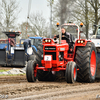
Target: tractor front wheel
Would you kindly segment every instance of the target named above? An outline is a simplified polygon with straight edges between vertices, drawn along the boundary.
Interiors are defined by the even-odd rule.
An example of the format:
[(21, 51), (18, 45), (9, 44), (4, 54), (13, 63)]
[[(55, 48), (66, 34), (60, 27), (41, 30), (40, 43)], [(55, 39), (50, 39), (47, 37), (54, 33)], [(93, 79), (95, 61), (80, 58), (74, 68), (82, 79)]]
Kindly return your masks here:
[(74, 83), (76, 80), (77, 74), (77, 70), (76, 63), (71, 61), (67, 63), (66, 68), (65, 75), (65, 79), (67, 82), (68, 83)]
[(36, 65), (36, 61), (35, 61), (29, 60), (31, 61), (28, 61), (26, 69), (26, 77), (28, 82), (35, 82), (36, 81), (36, 77), (35, 73), (36, 75), (35, 71)]

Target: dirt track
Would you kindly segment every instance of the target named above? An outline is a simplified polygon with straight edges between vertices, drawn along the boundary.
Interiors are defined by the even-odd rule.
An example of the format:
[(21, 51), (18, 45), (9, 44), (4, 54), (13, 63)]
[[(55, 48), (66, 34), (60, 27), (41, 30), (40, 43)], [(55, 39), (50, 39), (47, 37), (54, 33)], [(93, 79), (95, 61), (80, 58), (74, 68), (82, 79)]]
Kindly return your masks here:
[(38, 80), (34, 83), (29, 83), (26, 81), (26, 77), (24, 76), (0, 76), (0, 94), (3, 95), (8, 95), (8, 99), (7, 100), (11, 99), (14, 100), (14, 99), (17, 100), (25, 99), (26, 100), (38, 100), (36, 99), (41, 100), (95, 100), (97, 95), (100, 95), (100, 82), (99, 80), (94, 83), (82, 83), (68, 84), (64, 81), (60, 82), (39, 82)]

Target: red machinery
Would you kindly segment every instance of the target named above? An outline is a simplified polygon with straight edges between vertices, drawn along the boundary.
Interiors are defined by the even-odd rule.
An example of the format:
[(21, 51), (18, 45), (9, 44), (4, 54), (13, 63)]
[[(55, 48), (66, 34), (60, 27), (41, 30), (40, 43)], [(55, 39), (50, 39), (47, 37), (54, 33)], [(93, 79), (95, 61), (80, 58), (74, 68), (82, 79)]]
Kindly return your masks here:
[[(68, 52), (69, 50), (69, 46), (67, 42), (66, 44), (66, 40), (61, 40), (61, 33), (60, 31), (59, 38), (59, 43), (55, 43), (53, 39), (48, 39), (50, 38), (43, 39), (43, 48), (40, 46), (38, 51), (36, 55), (36, 60), (32, 61), (31, 59), (27, 64), (26, 73), (26, 75), (28, 82), (35, 82), (37, 77), (39, 81), (54, 81), (56, 76), (56, 72), (58, 72), (62, 71), (63, 75), (64, 75), (67, 82), (70, 83), (74, 83), (77, 79), (77, 81), (86, 82), (93, 82), (95, 80), (96, 70), (96, 50), (94, 45), (91, 41), (83, 39), (80, 39), (80, 35), (79, 26), (75, 24), (72, 24), (68, 23), (70, 24), (65, 24), (61, 25), (61, 29), (64, 26), (77, 27), (77, 36), (76, 34), (72, 34), (72, 35), (76, 35), (76, 39), (73, 45), (74, 48), (72, 52)], [(41, 49), (42, 51), (43, 49), (43, 58), (41, 57), (42, 53)], [(82, 27), (82, 24), (81, 25)]]

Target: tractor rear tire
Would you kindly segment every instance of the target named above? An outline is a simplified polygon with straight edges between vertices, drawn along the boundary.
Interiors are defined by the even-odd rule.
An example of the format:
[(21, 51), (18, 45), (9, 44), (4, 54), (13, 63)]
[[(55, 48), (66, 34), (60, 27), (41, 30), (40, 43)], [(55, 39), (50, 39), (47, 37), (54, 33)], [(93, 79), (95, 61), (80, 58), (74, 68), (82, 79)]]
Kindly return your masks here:
[(39, 64), (39, 66), (42, 66), (41, 62), (42, 58), (42, 53), (38, 51), (37, 51), (36, 55), (35, 53), (36, 57), (37, 64)]
[(28, 62), (30, 60), (34, 60), (35, 62), (36, 56), (34, 55), (30, 55), (28, 58)]
[(42, 54), (43, 56), (43, 48), (42, 50), (43, 46), (41, 43), (37, 49), (39, 50), (35, 53), (36, 57), (36, 60), (40, 67), (41, 65), (42, 67), (41, 60), (43, 59)]
[(39, 51), (40, 52), (43, 54), (43, 47), (42, 46), (38, 46), (38, 48), (37, 48)]
[(40, 43), (37, 45), (43, 47), (42, 43)]
[(41, 61), (42, 59), (37, 56), (36, 55), (36, 60), (38, 65), (41, 66), (42, 66)]
[(77, 81), (82, 82), (89, 82), (90, 83), (95, 81), (96, 73), (97, 64), (96, 59), (96, 49), (94, 43), (90, 42), (87, 42), (86, 46), (84, 47), (77, 47), (76, 56), (75, 57), (75, 61), (77, 65), (78, 70), (77, 73)]
[(39, 49), (36, 54), (36, 56), (38, 56), (41, 60), (42, 58), (42, 54), (44, 53), (39, 52)]
[(26, 69), (26, 77), (28, 82), (35, 82), (36, 81), (36, 77), (34, 76), (34, 72), (36, 65), (36, 61), (29, 60), (31, 61), (28, 61)]
[(32, 46), (33, 52), (33, 54), (36, 54), (37, 52), (35, 48), (33, 47)]
[(67, 63), (66, 68), (65, 75), (65, 79), (67, 83), (75, 83), (77, 76), (77, 67), (75, 62), (73, 62), (71, 61)]

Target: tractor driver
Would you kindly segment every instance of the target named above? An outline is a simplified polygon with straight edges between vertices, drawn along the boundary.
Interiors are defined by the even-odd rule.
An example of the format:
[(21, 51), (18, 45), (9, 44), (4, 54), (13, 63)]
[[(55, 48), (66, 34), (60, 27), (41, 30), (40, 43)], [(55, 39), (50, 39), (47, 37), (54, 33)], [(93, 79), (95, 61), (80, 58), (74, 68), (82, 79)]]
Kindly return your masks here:
[[(72, 37), (72, 35), (64, 30), (66, 29), (64, 28), (61, 29), (62, 36), (62, 40), (67, 40), (65, 41), (69, 44), (69, 48), (72, 48), (73, 44)], [(59, 38), (59, 35), (55, 35), (54, 38), (55, 39)], [(72, 51), (72, 50), (71, 49), (71, 51)]]

